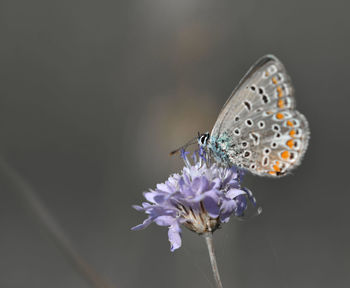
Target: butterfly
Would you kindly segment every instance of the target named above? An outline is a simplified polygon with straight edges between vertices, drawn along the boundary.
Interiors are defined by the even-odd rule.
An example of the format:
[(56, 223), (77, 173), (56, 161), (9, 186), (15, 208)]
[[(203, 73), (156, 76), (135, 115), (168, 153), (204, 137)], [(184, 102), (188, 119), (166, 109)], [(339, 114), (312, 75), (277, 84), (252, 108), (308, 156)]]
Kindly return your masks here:
[(304, 115), (295, 109), (294, 90), (289, 76), (281, 61), (272, 55), (266, 55), (259, 59), (249, 70), (234, 90), (222, 109), (211, 132), (199, 135), (197, 139), (199, 146), (221, 164), (227, 166), (235, 166), (247, 170), (256, 175), (277, 177), (285, 175), (300, 164), (308, 146), (310, 132), (308, 123)]

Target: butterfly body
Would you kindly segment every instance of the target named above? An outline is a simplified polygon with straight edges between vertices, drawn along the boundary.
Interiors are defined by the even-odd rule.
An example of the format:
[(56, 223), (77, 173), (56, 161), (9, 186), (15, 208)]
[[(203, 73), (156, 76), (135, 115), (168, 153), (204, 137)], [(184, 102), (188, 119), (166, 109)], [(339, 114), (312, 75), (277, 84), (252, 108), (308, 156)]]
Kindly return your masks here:
[(307, 120), (301, 113), (295, 110), (294, 90), (289, 77), (282, 63), (275, 56), (267, 55), (258, 60), (247, 73), (233, 92), (220, 113), (211, 133), (202, 134), (198, 139), (199, 145), (213, 156), (216, 161), (224, 165), (230, 166), (234, 165), (261, 176), (283, 176), (300, 163), (308, 145), (309, 135), (309, 129)]

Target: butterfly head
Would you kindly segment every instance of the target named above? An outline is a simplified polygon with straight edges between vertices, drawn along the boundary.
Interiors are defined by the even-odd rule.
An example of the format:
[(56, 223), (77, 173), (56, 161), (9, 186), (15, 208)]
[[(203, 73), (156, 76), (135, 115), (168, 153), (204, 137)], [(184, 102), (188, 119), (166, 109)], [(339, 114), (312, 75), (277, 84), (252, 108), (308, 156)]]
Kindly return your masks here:
[(207, 145), (210, 137), (210, 133), (208, 132), (207, 132), (203, 134), (198, 133), (198, 139), (197, 137), (198, 143), (198, 145), (203, 148), (206, 148)]

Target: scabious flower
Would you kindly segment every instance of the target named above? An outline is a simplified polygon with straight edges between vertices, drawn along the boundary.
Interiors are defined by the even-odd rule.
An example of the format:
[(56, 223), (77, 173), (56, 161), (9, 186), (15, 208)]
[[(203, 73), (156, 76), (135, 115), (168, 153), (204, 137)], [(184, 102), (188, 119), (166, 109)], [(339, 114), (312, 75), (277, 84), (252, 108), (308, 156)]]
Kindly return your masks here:
[(133, 206), (136, 210), (145, 212), (149, 216), (143, 223), (132, 228), (132, 230), (137, 230), (144, 229), (153, 222), (160, 226), (168, 226), (168, 237), (171, 244), (171, 252), (181, 247), (181, 224), (199, 234), (212, 233), (221, 226), (221, 224), (229, 221), (231, 215), (242, 216), (247, 207), (249, 200), (255, 205), (256, 201), (249, 190), (240, 186), (240, 182), (242, 175), (242, 171), (238, 171), (236, 167), (221, 167), (215, 163), (211, 163), (206, 154), (201, 150), (194, 153), (191, 162), (186, 154), (190, 153), (183, 150), (181, 155), (185, 163), (185, 166), (180, 173), (171, 175), (165, 183), (157, 184), (156, 189), (144, 193), (144, 197), (149, 202), (143, 202), (141, 206), (135, 205)]

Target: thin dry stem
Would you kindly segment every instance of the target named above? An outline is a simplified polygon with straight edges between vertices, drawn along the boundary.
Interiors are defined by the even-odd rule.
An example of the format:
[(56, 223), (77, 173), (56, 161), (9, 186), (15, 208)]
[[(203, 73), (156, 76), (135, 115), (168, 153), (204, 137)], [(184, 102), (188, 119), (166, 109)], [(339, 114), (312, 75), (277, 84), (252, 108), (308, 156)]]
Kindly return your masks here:
[(221, 281), (217, 264), (216, 259), (215, 253), (213, 245), (212, 234), (213, 233), (209, 232), (204, 235), (208, 249), (210, 260), (217, 288), (223, 288), (222, 282)]
[(4, 177), (8, 181), (9, 181), (13, 191), (17, 193), (23, 201), (25, 205), (41, 226), (51, 237), (57, 246), (71, 263), (74, 268), (90, 283), (91, 287), (98, 288), (114, 288), (110, 284), (99, 275), (75, 250), (61, 228), (51, 215), (29, 184), (12, 168), (0, 156), (0, 176)]

